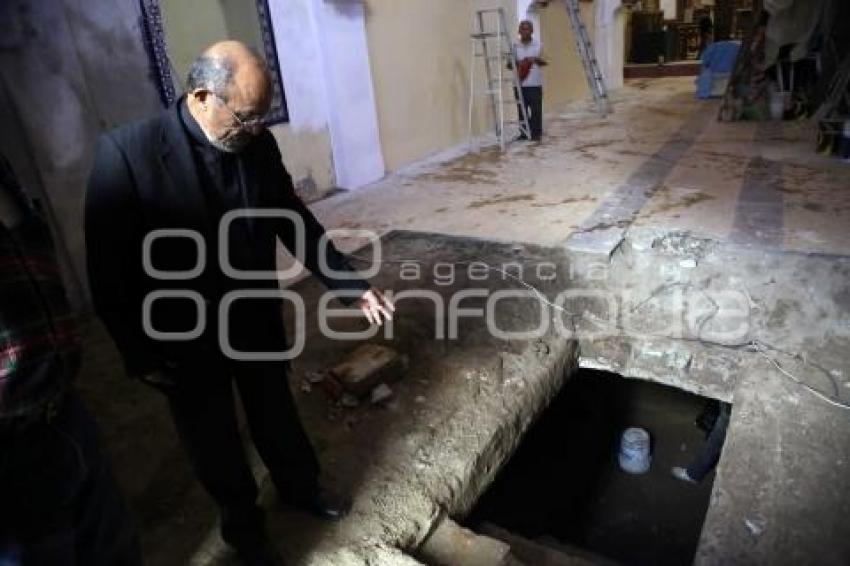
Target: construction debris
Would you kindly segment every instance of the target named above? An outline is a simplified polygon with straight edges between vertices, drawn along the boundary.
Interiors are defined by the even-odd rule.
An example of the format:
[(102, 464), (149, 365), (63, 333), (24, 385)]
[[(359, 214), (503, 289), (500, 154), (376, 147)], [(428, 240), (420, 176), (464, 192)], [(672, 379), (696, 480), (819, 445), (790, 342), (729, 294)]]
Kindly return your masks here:
[(393, 396), (393, 392), (391, 388), (384, 383), (382, 383), (374, 388), (371, 393), (371, 404), (380, 404), (389, 399)]
[[(345, 391), (359, 398), (365, 397), (381, 384), (391, 383), (401, 379), (408, 366), (409, 361), (407, 355), (402, 355), (391, 348), (376, 344), (363, 344), (350, 353), (344, 361), (330, 370), (330, 379), (326, 379), (323, 383), (334, 380), (340, 385), (340, 395)], [(337, 389), (332, 386), (331, 390)]]

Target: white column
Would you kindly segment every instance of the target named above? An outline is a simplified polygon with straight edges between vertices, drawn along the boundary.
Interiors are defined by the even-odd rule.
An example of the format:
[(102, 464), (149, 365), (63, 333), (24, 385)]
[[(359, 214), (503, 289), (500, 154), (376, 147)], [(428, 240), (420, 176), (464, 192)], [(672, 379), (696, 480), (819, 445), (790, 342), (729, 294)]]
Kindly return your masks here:
[(624, 41), (622, 26), (618, 25), (617, 16), (621, 6), (621, 0), (597, 0), (596, 5), (594, 39), (594, 46), (597, 59), (608, 89), (615, 89), (623, 87)]
[(269, 4), (270, 12), (289, 116), (289, 125), (295, 133), (305, 130), (313, 131), (326, 129), (328, 122), (328, 113), (322, 65), (322, 60), (311, 0), (270, 0)]
[(328, 112), (328, 122), (332, 145), (337, 182), (343, 188), (354, 189), (375, 181), (384, 176), (385, 170), (381, 148), (366, 34), (364, 4), (358, 1), (344, 0), (313, 0), (314, 15), (319, 38), (319, 48), (322, 55), (325, 90)]
[(336, 180), (339, 187), (355, 189), (382, 178), (385, 172), (380, 142), (366, 36), (365, 11), (362, 2), (353, 0), (269, 0), (270, 8), (292, 129), (296, 132), (303, 128), (314, 130), (327, 127), (330, 134)]
[[(517, 14), (518, 22), (527, 19), (533, 22), (535, 32), (539, 34), (540, 25), (539, 24), (539, 13), (535, 10), (529, 9), (534, 2), (534, 0), (517, 0)], [(539, 40), (539, 35), (537, 35), (537, 36)]]

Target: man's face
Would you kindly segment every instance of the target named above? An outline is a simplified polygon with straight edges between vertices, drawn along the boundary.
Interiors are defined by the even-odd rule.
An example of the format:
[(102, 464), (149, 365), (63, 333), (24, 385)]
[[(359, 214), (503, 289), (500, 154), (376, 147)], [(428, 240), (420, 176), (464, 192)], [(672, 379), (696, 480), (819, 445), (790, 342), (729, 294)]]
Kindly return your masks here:
[(224, 97), (208, 91), (200, 90), (193, 93), (201, 103), (202, 112), (199, 120), (212, 145), (223, 151), (232, 152), (240, 152), (263, 128), (262, 119), (268, 111), (271, 103), (270, 89), (265, 85), (245, 84), (245, 77), (236, 76)]
[(518, 30), (520, 37), (523, 41), (527, 41), (531, 40), (533, 33), (533, 25), (529, 22), (522, 22), (519, 26)]

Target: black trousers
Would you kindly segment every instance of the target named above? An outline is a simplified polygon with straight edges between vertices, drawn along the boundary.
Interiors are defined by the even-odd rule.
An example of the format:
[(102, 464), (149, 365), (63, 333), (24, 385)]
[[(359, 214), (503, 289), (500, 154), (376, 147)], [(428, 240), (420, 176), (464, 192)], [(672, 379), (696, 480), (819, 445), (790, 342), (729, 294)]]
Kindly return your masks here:
[(721, 402), (719, 414), (712, 428), (705, 445), (700, 453), (691, 464), (687, 467), (687, 471), (690, 478), (696, 481), (702, 481), (717, 464), (721, 454), (730, 418), (731, 409), (729, 404)]
[(287, 364), (282, 363), (236, 362), (214, 356), (183, 363), (171, 376), (176, 385), (167, 394), (172, 416), (181, 440), (199, 480), (221, 508), (221, 534), (225, 541), (235, 546), (256, 542), (263, 532), (263, 516), (256, 502), (258, 491), (238, 430), (234, 392), (234, 383), (242, 403), (252, 439), (281, 497), (296, 502), (312, 498), (318, 491), (319, 465), (313, 448), (301, 424), (288, 382)]
[[(528, 115), (531, 138), (533, 140), (540, 140), (542, 135), (542, 99), (543, 101), (542, 87), (538, 86), (532, 86), (528, 87), (522, 87), (522, 94)], [(522, 109), (518, 105), (518, 115), (521, 122), (522, 117)]]
[(0, 437), (0, 564), (125, 566), (140, 565), (142, 561), (136, 528), (114, 481), (107, 458), (102, 451), (96, 424), (75, 392), (69, 391), (54, 418), (29, 426), (24, 430)]

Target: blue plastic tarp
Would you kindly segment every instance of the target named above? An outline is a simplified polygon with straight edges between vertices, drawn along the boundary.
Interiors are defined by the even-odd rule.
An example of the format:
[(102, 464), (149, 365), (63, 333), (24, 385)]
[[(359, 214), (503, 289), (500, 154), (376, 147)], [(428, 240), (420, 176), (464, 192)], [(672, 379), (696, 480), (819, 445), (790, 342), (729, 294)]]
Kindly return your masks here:
[(712, 94), (717, 95), (717, 83), (721, 81), (727, 82), (733, 70), (741, 44), (739, 41), (720, 41), (709, 44), (702, 54), (701, 60), (702, 66), (701, 72), (697, 79), (697, 98), (710, 98)]

